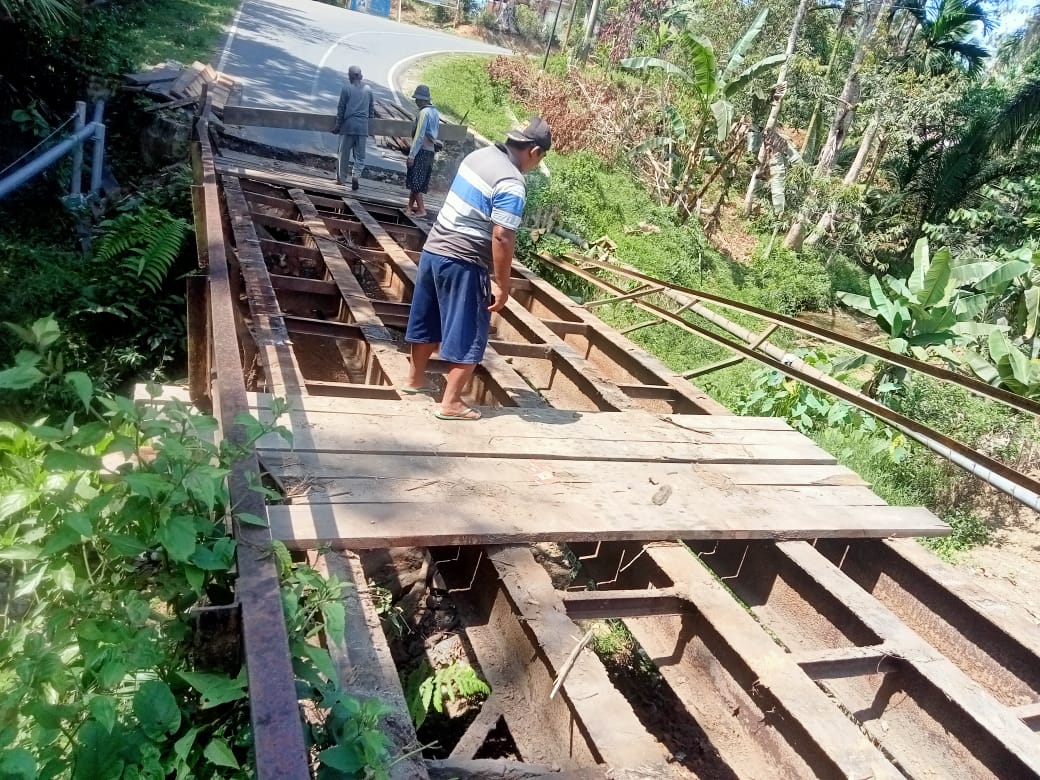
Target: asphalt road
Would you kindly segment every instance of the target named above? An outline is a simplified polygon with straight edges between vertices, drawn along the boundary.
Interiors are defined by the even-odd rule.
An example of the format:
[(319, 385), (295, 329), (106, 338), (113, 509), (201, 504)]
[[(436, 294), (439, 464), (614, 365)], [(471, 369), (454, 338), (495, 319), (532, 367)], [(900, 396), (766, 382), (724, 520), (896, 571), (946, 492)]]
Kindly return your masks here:
[[(244, 0), (221, 47), (218, 67), (243, 84), (243, 105), (333, 113), (336, 108), (340, 86), (349, 65), (358, 64), (378, 97), (394, 99), (393, 83), (414, 59), (431, 53), (462, 52), (509, 54), (507, 50), (472, 40), (308, 0)], [(334, 155), (337, 147), (336, 137), (330, 134), (249, 127), (239, 134), (257, 142), (315, 154)], [(398, 169), (403, 164), (370, 145), (367, 152), (369, 165)], [(398, 98), (411, 109), (408, 96)]]

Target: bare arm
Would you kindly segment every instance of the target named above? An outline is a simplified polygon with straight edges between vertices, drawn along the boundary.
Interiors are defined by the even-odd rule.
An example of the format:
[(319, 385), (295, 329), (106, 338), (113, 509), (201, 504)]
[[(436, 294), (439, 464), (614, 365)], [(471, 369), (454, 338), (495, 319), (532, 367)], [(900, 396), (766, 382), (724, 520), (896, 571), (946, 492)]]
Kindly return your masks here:
[(492, 261), (493, 267), (492, 276), (495, 292), (495, 301), (488, 307), (491, 312), (499, 311), (505, 306), (509, 296), (511, 284), (511, 266), (515, 248), (516, 232), (497, 224), (492, 227)]

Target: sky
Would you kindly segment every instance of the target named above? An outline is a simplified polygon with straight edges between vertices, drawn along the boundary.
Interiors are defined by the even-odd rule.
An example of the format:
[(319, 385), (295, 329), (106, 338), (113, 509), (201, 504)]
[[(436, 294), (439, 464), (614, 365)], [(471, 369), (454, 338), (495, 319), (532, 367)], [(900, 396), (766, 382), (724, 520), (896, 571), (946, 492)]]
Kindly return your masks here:
[(1001, 2), (995, 2), (987, 3), (993, 11), (994, 15), (997, 20), (997, 27), (990, 36), (990, 40), (996, 40), (1020, 28), (1029, 16), (1032, 10), (1037, 4), (1037, 0), (1005, 0)]

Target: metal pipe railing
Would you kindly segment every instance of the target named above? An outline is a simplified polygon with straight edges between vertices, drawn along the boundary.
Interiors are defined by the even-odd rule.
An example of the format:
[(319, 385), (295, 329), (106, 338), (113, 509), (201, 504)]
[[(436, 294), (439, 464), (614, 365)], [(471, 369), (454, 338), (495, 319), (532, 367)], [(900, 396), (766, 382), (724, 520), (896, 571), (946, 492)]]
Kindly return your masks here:
[[(79, 171), (82, 164), (82, 142), (93, 139), (94, 143), (90, 193), (94, 195), (100, 188), (104, 149), (105, 127), (102, 121), (104, 102), (99, 100), (95, 106), (94, 121), (74, 131), (71, 135), (14, 172), (0, 180), (0, 198), (4, 197), (20, 187), (70, 153), (74, 154), (73, 163), (79, 162), (79, 167), (74, 167), (70, 189), (73, 195), (79, 194), (80, 184)], [(80, 124), (80, 107), (81, 103), (77, 103), (76, 125)]]

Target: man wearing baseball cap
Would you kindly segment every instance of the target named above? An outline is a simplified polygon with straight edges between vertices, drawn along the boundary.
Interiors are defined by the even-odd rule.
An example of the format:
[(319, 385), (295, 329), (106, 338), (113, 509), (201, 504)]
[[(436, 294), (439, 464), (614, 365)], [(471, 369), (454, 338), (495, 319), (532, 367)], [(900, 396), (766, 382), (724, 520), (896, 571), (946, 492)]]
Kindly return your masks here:
[(340, 134), (339, 154), (336, 183), (344, 184), (347, 173), (348, 161), (352, 160), (351, 181), (351, 190), (357, 190), (365, 167), (365, 153), (369, 130), (368, 119), (374, 116), (374, 101), (371, 88), (363, 82), (363, 75), (360, 67), (352, 64), (348, 69), (348, 82), (342, 86), (333, 133)]
[(462, 163), (421, 253), (406, 335), (411, 347), (411, 372), (405, 393), (432, 392), (425, 384), (425, 367), (435, 351), (450, 364), (442, 404), (435, 416), (444, 420), (479, 420), (482, 414), (462, 401), (462, 394), (485, 352), (492, 313), (502, 310), (509, 298), (512, 260), (526, 198), (525, 174), (539, 165), (552, 144), (550, 128), (542, 118), (534, 117), (507, 134), (505, 143), (492, 145), (469, 154)]

